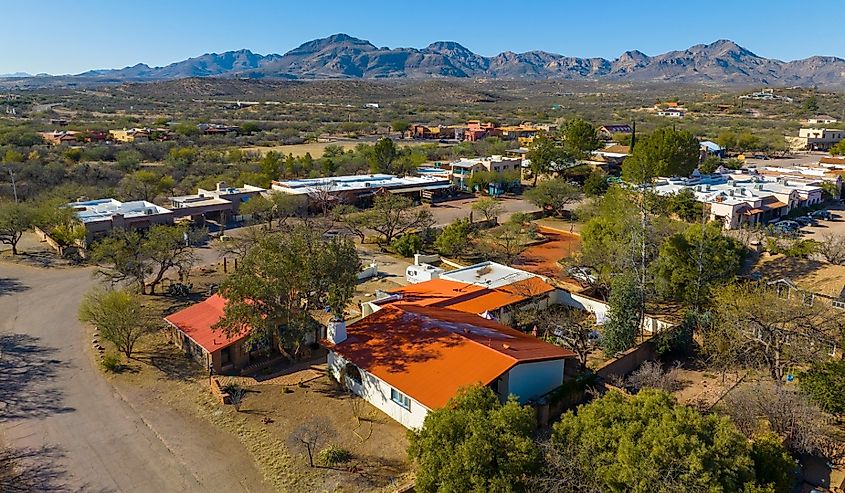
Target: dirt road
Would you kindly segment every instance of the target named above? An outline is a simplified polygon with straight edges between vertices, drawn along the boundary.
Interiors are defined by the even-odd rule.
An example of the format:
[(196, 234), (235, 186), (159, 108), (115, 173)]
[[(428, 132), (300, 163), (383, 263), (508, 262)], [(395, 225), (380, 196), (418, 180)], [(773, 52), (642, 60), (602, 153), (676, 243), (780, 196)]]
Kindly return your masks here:
[(169, 410), (152, 409), (139, 393), (118, 393), (93, 365), (85, 330), (76, 320), (77, 306), (84, 292), (94, 284), (90, 269), (45, 269), (0, 262), (0, 431), (7, 445), (17, 447), (48, 448), (62, 473), (60, 481), (70, 491), (121, 492), (216, 491), (269, 491), (243, 448), (235, 438), (202, 422)]

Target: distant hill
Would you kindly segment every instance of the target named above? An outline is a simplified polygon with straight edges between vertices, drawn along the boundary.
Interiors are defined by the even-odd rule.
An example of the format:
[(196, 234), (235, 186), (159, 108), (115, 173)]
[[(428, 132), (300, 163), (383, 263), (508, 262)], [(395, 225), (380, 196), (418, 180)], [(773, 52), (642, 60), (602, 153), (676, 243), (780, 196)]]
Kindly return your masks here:
[(697, 45), (684, 50), (649, 56), (639, 51), (627, 51), (614, 60), (572, 57), (541, 51), (531, 51), (523, 53), (506, 52), (490, 57), (478, 55), (456, 42), (440, 41), (421, 49), (377, 47), (370, 42), (344, 34), (336, 34), (325, 38), (310, 41), (282, 55), (260, 55), (247, 50), (207, 54), (161, 67), (139, 64), (121, 69), (91, 71), (62, 79), (71, 83), (96, 82), (157, 81), (194, 77), (220, 77), (292, 79), (380, 79), (391, 78), (414, 79), (445, 78), (542, 79), (628, 81), (657, 81), (727, 85), (813, 86), (845, 87), (845, 59), (817, 56), (789, 62), (761, 57), (729, 40)]

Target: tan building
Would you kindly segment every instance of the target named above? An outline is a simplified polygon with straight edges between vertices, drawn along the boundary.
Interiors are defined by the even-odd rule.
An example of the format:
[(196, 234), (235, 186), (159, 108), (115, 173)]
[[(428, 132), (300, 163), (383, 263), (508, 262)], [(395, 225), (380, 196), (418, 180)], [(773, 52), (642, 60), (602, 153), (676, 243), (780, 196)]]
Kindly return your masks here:
[(838, 129), (816, 128), (801, 128), (797, 137), (787, 137), (791, 147), (794, 150), (827, 150), (845, 137), (845, 131)]
[(54, 145), (63, 145), (61, 144), (72, 145), (77, 144), (77, 136), (78, 132), (74, 131), (54, 131), (50, 132), (40, 132), (39, 134), (45, 142)]
[(150, 132), (148, 129), (130, 128), (132, 129), (113, 130), (109, 130), (110, 137), (115, 141), (129, 143), (139, 141), (147, 141), (150, 137)]

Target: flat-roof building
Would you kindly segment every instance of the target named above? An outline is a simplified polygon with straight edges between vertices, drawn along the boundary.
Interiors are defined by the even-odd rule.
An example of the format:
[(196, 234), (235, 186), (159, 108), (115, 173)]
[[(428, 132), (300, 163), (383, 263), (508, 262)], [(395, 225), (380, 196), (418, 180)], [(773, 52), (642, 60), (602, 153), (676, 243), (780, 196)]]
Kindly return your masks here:
[(77, 217), (86, 229), (85, 243), (88, 244), (98, 237), (106, 235), (114, 229), (145, 229), (155, 224), (173, 224), (174, 215), (171, 210), (146, 201), (139, 201), (121, 202), (112, 198), (74, 202), (66, 205), (75, 211)]

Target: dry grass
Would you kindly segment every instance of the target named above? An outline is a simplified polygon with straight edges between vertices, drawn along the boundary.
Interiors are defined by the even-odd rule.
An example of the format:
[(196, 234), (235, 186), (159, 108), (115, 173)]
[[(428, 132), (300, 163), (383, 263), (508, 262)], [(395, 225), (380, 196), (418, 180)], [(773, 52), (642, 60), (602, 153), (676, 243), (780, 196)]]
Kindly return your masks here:
[(800, 288), (810, 291), (837, 297), (845, 284), (845, 266), (835, 265), (819, 261), (786, 256), (781, 254), (775, 255), (763, 254), (754, 271), (761, 273), (763, 280), (775, 280), (781, 278), (788, 278)]

